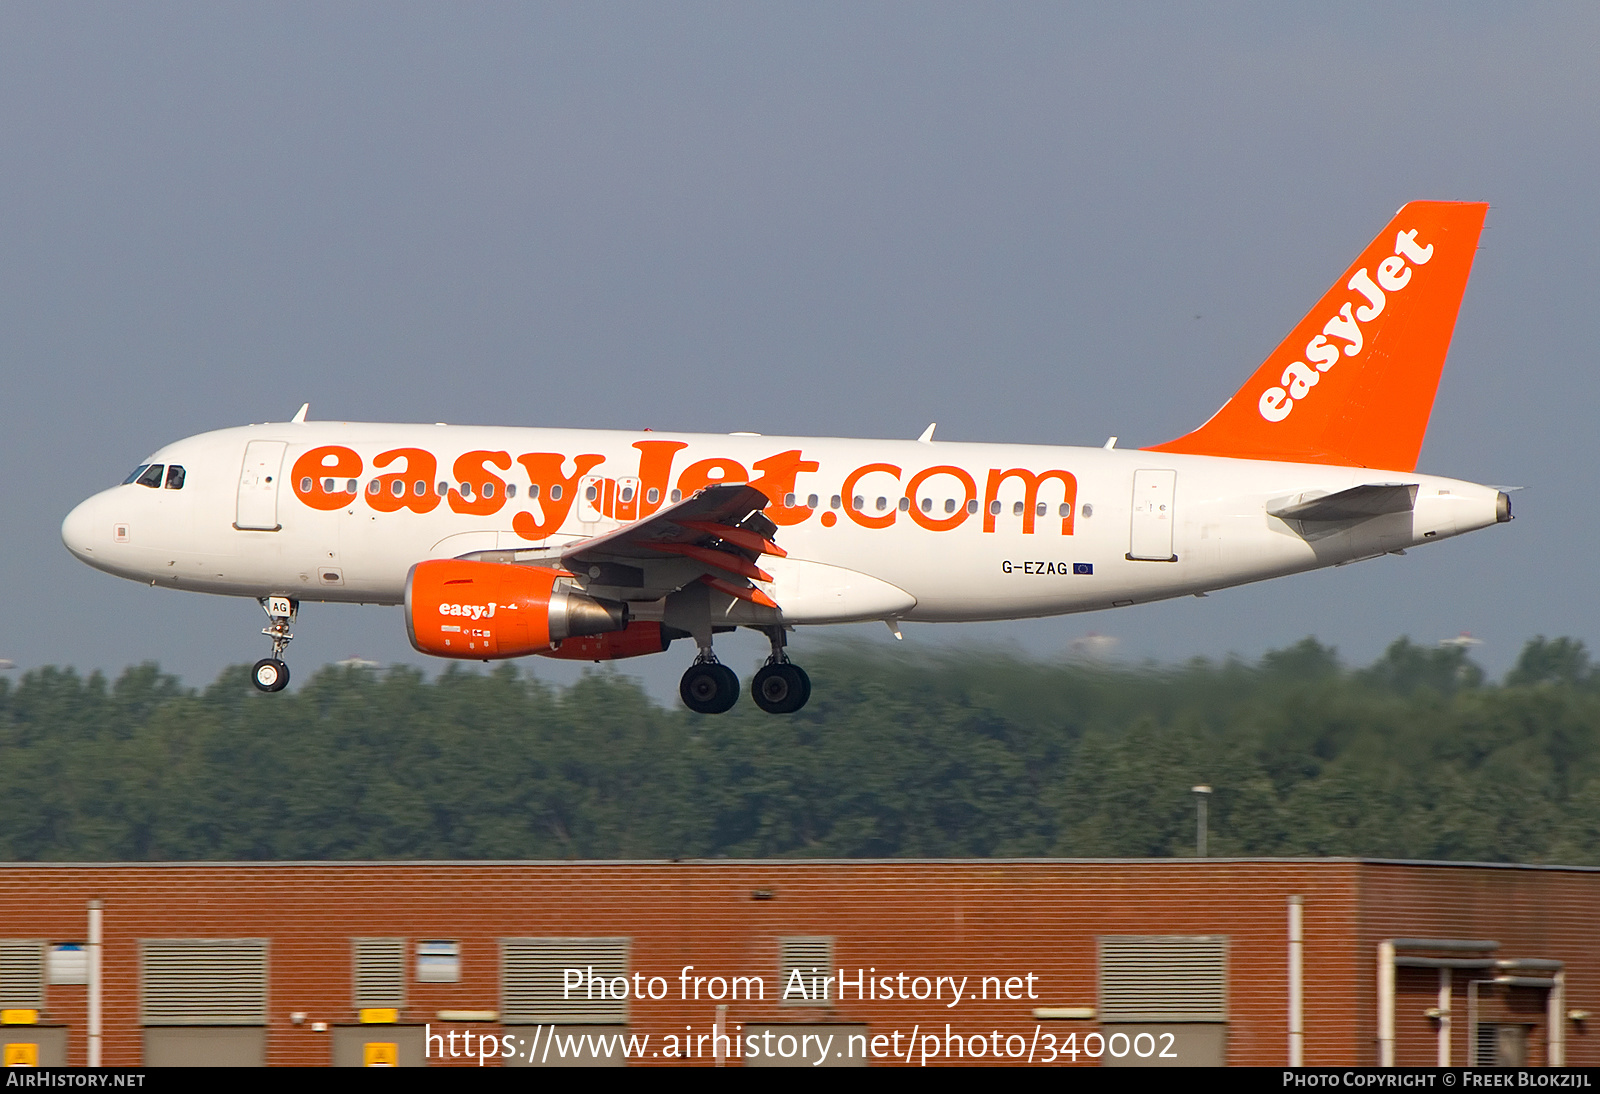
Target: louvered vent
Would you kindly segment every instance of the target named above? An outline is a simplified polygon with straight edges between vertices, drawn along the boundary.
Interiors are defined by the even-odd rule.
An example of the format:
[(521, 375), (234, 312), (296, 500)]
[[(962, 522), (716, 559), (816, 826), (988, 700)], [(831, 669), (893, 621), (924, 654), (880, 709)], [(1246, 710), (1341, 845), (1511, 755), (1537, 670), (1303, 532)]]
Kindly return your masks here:
[(405, 982), (406, 940), (402, 938), (354, 938), (352, 942), (354, 974), (354, 1005), (355, 1009), (378, 1008), (402, 1009), (405, 1004)]
[(141, 1022), (149, 1026), (190, 1025), (262, 1025), (266, 1022), (267, 941), (247, 939), (241, 940), (141, 940)]
[[(627, 992), (632, 988), (628, 982), (629, 938), (527, 938), (502, 940), (502, 1021), (506, 1024), (626, 1024), (628, 1019)], [(563, 985), (575, 983), (580, 973), (583, 981), (568, 989)], [(568, 969), (578, 972), (568, 977)]]
[(826, 980), (833, 975), (833, 938), (829, 936), (788, 936), (779, 938), (779, 993), (781, 1005), (822, 1005), (833, 1000), (832, 986)]
[(1099, 940), (1100, 1003), (1099, 1015), (1101, 1022), (1226, 1022), (1226, 988), (1227, 936), (1102, 936)]
[(14, 940), (0, 940), (0, 1008), (42, 1009), (44, 1005), (43, 988), (44, 964), (44, 943), (40, 941)]

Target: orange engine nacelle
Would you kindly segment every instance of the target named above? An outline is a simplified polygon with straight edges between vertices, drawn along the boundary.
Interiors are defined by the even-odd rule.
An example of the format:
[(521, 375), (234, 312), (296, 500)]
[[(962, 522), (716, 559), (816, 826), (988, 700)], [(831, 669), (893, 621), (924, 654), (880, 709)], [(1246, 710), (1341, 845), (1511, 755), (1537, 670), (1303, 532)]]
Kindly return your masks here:
[(619, 659), (656, 653), (666, 650), (672, 640), (658, 621), (636, 621), (629, 624), (625, 630), (589, 636), (569, 638), (561, 643), (558, 648), (542, 652), (542, 656), (560, 659), (600, 661)]
[(405, 601), (408, 636), (415, 649), (434, 656), (478, 660), (508, 658), (550, 651), (565, 640), (626, 631), (629, 611), (624, 603), (591, 597), (564, 585), (557, 586), (558, 573), (546, 568), (456, 560), (430, 560), (413, 566), (407, 578)]

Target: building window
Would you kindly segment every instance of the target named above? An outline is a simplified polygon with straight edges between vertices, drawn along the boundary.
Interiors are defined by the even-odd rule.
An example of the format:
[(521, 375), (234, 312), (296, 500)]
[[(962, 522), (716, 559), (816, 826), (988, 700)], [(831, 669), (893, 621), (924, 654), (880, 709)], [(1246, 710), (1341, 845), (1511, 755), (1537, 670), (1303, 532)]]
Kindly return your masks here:
[(360, 937), (352, 939), (353, 1005), (356, 1010), (379, 1008), (401, 1010), (405, 1004), (405, 938)]
[(418, 941), (416, 948), (416, 981), (420, 983), (455, 983), (460, 981), (460, 946), (458, 942), (444, 940)]
[(779, 938), (779, 963), (780, 1005), (795, 1006), (820, 1006), (833, 1001), (830, 979), (833, 975), (833, 938), (829, 936), (788, 936)]
[(1520, 1024), (1479, 1022), (1472, 1063), (1475, 1067), (1527, 1067), (1527, 1046), (1531, 1027)]
[(51, 946), (48, 957), (48, 981), (52, 984), (88, 984), (88, 952), (84, 945), (76, 943), (65, 943)]
[(503, 1024), (627, 1024), (631, 984), (628, 980), (630, 938), (515, 938), (501, 940), (501, 1020)]

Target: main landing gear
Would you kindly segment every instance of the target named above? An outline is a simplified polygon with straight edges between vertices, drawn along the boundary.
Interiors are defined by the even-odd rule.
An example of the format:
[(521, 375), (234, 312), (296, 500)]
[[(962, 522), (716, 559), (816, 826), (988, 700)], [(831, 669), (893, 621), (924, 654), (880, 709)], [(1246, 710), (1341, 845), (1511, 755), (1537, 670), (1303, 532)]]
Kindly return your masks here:
[[(809, 678), (803, 669), (789, 661), (784, 651), (784, 630), (780, 625), (763, 629), (771, 642), (772, 652), (767, 662), (756, 674), (751, 683), (751, 694), (757, 705), (767, 713), (784, 714), (797, 712), (805, 706), (811, 691)], [(680, 697), (691, 711), (704, 714), (721, 714), (732, 708), (738, 698), (739, 682), (735, 673), (717, 661), (708, 643), (701, 647), (699, 655), (680, 681)]]
[(708, 648), (703, 651), (685, 673), (680, 682), (680, 697), (691, 711), (704, 714), (719, 714), (731, 709), (737, 700), (739, 692), (739, 680), (734, 672), (717, 661)]
[(275, 692), (283, 690), (289, 682), (289, 669), (281, 656), (293, 637), (291, 628), (297, 614), (298, 602), (286, 597), (270, 596), (259, 601), (269, 618), (269, 625), (261, 632), (271, 639), (273, 645), (272, 656), (256, 662), (251, 671), (252, 684), (262, 692)]

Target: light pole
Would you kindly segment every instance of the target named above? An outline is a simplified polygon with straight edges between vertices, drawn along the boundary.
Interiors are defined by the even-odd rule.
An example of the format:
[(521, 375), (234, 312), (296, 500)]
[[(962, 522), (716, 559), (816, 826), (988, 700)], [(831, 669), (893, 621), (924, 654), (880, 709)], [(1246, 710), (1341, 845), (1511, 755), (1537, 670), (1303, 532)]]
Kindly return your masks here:
[(1201, 858), (1207, 857), (1207, 839), (1208, 835), (1207, 810), (1207, 801), (1212, 792), (1212, 787), (1208, 785), (1198, 785), (1191, 788), (1196, 797), (1197, 808), (1196, 855)]

